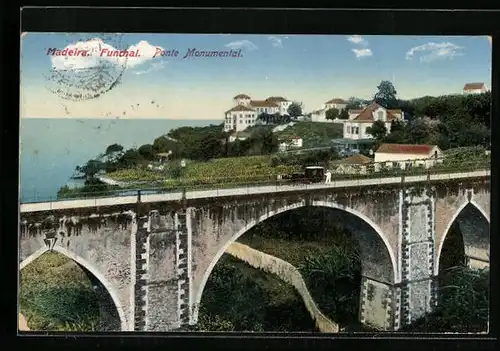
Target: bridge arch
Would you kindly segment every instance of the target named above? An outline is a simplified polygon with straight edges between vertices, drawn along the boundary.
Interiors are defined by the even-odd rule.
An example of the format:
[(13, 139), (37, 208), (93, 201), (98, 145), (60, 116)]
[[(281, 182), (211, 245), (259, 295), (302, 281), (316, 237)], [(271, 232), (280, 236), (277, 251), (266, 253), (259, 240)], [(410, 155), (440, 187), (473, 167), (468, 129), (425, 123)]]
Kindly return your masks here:
[(391, 262), (393, 284), (398, 282), (398, 270), (397, 261), (388, 239), (380, 227), (369, 218), (360, 212), (346, 206), (330, 201), (312, 201), (309, 205), (304, 201), (296, 203), (282, 207), (277, 210), (268, 212), (260, 217), (260, 218), (249, 221), (245, 226), (232, 236), (218, 251), (210, 263), (203, 276), (195, 297), (193, 313), (193, 320), (197, 322), (198, 316), (198, 308), (202, 298), (205, 286), (214, 268), (228, 247), (240, 237), (256, 225), (279, 214), (296, 209), (308, 206), (317, 207), (322, 207), (334, 209), (346, 212), (353, 215), (362, 220), (372, 228), (383, 242), (387, 250)]
[[(97, 267), (88, 261), (66, 249), (58, 245), (54, 245), (52, 250), (58, 252), (76, 262), (90, 272), (105, 288), (111, 297), (116, 308), (120, 319), (121, 330), (125, 331), (129, 330), (127, 321), (125, 317), (125, 309), (123, 304), (119, 298), (117, 292), (112, 284), (100, 271)], [(43, 254), (50, 251), (48, 247), (43, 247), (22, 261), (20, 265), (20, 271)]]
[(475, 201), (471, 199), (470, 201), (466, 201), (461, 205), (453, 216), (449, 221), (441, 237), (437, 247), (437, 253), (434, 268), (434, 275), (439, 275), (440, 261), (441, 255), (444, 243), (449, 233), (452, 226), (456, 220), (463, 211), (467, 206), (473, 206), (476, 210), (480, 212), (485, 220), (490, 224), (490, 218), (486, 211)]

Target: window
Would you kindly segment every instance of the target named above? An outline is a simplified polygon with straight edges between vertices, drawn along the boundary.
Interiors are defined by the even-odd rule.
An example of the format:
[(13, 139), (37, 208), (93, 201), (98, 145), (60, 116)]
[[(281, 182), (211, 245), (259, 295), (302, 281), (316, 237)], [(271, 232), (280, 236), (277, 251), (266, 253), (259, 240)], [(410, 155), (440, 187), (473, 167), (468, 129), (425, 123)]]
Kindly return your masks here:
[(384, 112), (382, 111), (378, 111), (378, 120), (383, 120), (384, 114)]
[(434, 151), (434, 158), (437, 159), (438, 157), (438, 151), (436, 151), (438, 150)]
[(242, 125), (243, 121), (242, 119), (238, 120), (240, 121), (240, 125), (241, 123)]
[(347, 133), (351, 133), (351, 127), (349, 126), (347, 126)]

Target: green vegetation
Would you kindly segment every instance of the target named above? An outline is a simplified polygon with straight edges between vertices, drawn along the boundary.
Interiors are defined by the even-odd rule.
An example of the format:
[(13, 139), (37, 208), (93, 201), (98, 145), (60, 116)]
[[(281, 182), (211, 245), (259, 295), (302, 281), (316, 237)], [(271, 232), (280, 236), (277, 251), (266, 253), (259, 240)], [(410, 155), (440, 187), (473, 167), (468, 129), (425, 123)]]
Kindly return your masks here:
[(97, 297), (91, 281), (84, 271), (73, 261), (58, 253), (50, 252), (44, 254), (22, 270), (20, 274), (20, 296), (19, 300), (20, 310), (27, 320), (28, 325), (31, 330), (50, 331), (98, 331), (102, 329), (97, 302)]
[(200, 331), (305, 331), (314, 331), (315, 326), (300, 297), (293, 287), (285, 283), (275, 276), (264, 273), (228, 255), (223, 255), (211, 275), (205, 287), (199, 313), (199, 324), (193, 329)]
[(454, 148), (472, 146), (480, 146), (489, 147), (491, 140), (490, 120), (491, 106), (491, 92), (475, 95), (448, 95), (436, 97), (424, 97), (407, 101), (397, 99), (397, 93), (391, 82), (383, 81), (377, 88), (377, 92), (374, 96), (374, 100), (386, 108), (401, 108), (409, 121), (404, 124), (393, 122), (390, 130), (384, 130), (381, 124), (374, 124), (374, 136), (377, 140), (376, 147), (381, 143), (437, 144), (443, 150)]
[(303, 148), (310, 148), (327, 146), (331, 146), (331, 140), (337, 138), (342, 138), (343, 128), (342, 124), (332, 123), (324, 123), (304, 121), (300, 121), (289, 127), (282, 131), (277, 133), (277, 136), (284, 139), (298, 136), (303, 139)]

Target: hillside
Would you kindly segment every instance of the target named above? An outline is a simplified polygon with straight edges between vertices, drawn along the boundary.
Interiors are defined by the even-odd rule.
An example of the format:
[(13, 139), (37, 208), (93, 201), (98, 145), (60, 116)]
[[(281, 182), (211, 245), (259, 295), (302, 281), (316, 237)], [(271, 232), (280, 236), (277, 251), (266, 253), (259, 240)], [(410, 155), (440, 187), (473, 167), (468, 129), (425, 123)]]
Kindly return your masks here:
[(299, 121), (295, 125), (275, 134), (280, 138), (284, 138), (297, 136), (303, 138), (303, 148), (310, 148), (324, 146), (331, 146), (331, 140), (335, 138), (342, 138), (343, 125), (335, 123), (327, 123), (304, 121)]

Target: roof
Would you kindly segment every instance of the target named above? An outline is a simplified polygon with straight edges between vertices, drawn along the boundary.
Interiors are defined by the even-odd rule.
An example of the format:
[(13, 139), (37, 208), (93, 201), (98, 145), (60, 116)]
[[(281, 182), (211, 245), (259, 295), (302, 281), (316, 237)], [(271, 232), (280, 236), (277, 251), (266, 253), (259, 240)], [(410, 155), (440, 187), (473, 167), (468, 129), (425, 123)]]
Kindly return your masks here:
[(391, 111), (386, 109), (375, 102), (373, 102), (365, 108), (353, 119), (352, 118), (353, 121), (368, 122), (374, 122), (375, 120), (373, 116), (373, 112), (379, 108), (382, 108), (386, 110), (387, 114), (387, 121), (390, 121), (397, 120), (397, 118)]
[(250, 99), (250, 96), (249, 96), (245, 94), (240, 94), (236, 95), (233, 99)]
[(386, 153), (409, 154), (416, 154), (429, 155), (431, 152), (438, 145), (429, 145), (407, 144), (383, 144), (375, 151), (378, 153)]
[(267, 101), (276, 102), (287, 102), (288, 100), (280, 96), (271, 96), (273, 97), (269, 97), (265, 100)]
[(238, 105), (225, 112), (226, 113), (230, 112), (247, 111), (254, 111), (253, 109), (242, 105)]
[(250, 105), (253, 107), (279, 107), (277, 104), (271, 101), (261, 100), (251, 100)]
[(337, 163), (346, 164), (364, 164), (372, 162), (372, 160), (371, 158), (360, 154), (356, 154), (341, 160)]
[(171, 153), (158, 153), (155, 155), (162, 157), (166, 157), (171, 156)]
[(347, 102), (342, 99), (338, 98), (334, 98), (330, 100), (325, 103), (326, 104), (347, 104)]
[(481, 89), (486, 86), (485, 85), (484, 83), (466, 83), (464, 86), (463, 90), (474, 90)]

